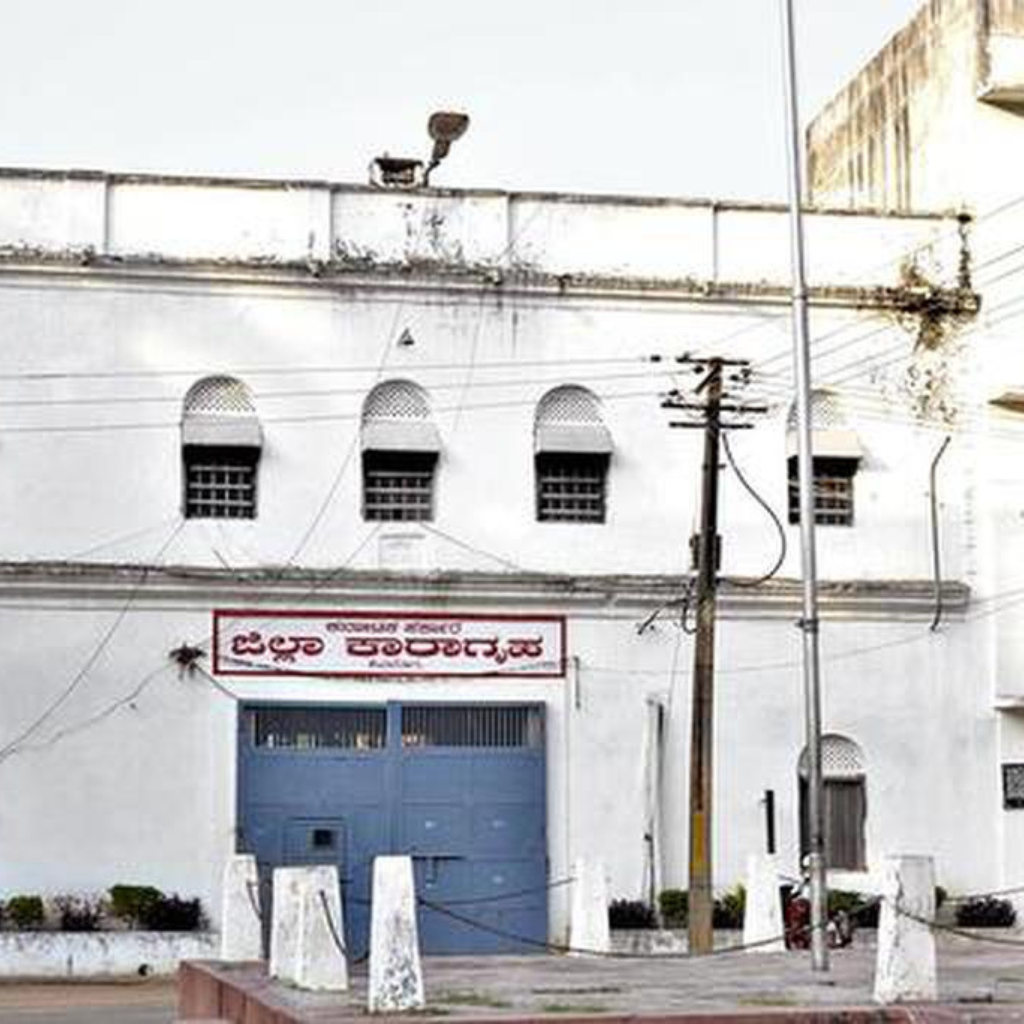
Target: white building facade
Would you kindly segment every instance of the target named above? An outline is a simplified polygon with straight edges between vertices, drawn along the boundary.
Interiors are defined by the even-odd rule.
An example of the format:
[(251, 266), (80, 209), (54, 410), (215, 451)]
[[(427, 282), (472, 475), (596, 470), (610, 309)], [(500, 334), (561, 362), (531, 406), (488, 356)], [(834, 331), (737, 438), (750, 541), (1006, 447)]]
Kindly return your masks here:
[[(722, 557), (716, 676), (714, 880), (721, 889), (740, 881), (747, 854), (766, 848), (765, 792), (775, 799), (774, 831), (784, 867), (798, 871), (803, 733), (797, 534), (792, 517), (787, 211), (767, 205), (45, 172), (7, 171), (0, 176), (0, 459), (3, 728), (0, 744), (0, 894), (86, 892), (132, 881), (199, 896), (214, 911), (224, 858), (251, 848), (266, 865), (326, 860), (341, 866), (356, 932), (367, 858), (378, 852), (413, 852), (422, 893), (468, 906), (492, 932), (434, 920), (434, 949), (518, 948), (509, 936), (565, 938), (570, 866), (581, 855), (605, 860), (615, 896), (637, 898), (686, 882), (691, 637), (684, 607), (700, 496), (702, 432), (670, 427), (687, 415), (661, 408), (667, 391), (692, 396), (697, 377), (682, 355), (749, 359), (750, 381), (729, 380), (729, 393), (768, 406), (729, 438), (737, 467), (781, 520), (788, 547), (776, 573), (779, 531), (728, 465), (721, 475)], [(973, 340), (937, 382), (926, 339), (970, 337), (979, 324), (970, 220), (953, 214), (858, 213), (821, 207), (808, 216), (813, 335), (834, 372), (815, 398), (824, 702), (833, 884), (866, 890), (886, 853), (933, 853), (940, 883), (960, 893), (1020, 883), (1002, 791), (1007, 729), (999, 681), (1019, 656), (1002, 637), (1002, 583), (994, 586), (986, 438), (976, 430), (957, 433), (950, 403), (977, 380)]]

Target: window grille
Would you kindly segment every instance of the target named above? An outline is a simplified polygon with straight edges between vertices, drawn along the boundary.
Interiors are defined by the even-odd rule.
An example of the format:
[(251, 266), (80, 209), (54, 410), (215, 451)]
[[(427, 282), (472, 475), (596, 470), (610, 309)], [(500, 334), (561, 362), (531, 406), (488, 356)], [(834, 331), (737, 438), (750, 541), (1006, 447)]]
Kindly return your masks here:
[(489, 706), (469, 707), (440, 705), (436, 706), (407, 706), (402, 709), (402, 745), (406, 747), (442, 747), (539, 748), (543, 746), (543, 718), (541, 708), (524, 706)]
[(371, 391), (364, 403), (361, 424), (363, 456), (363, 517), (372, 521), (427, 521), (433, 519), (434, 479), (440, 444), (438, 433), (431, 419), (429, 403), (425, 392), (412, 382), (397, 380), (379, 385)]
[(261, 707), (253, 711), (253, 741), (256, 747), (311, 750), (326, 748), (366, 749), (382, 749), (386, 741), (386, 710), (382, 708), (335, 708)]
[(535, 451), (535, 493), (536, 519), (541, 522), (604, 522), (606, 517), (606, 477), (612, 447), (610, 435), (603, 422), (597, 398), (585, 388), (569, 384), (553, 389), (543, 396), (537, 406), (534, 429)]
[(209, 446), (189, 446), (184, 451), (185, 501), (185, 518), (237, 518), (251, 519), (256, 517), (257, 469), (259, 449), (250, 448), (221, 448)]
[(262, 440), (260, 426), (250, 394), (242, 382), (227, 376), (211, 376), (196, 382), (189, 390), (184, 400), (182, 419), (183, 507), (186, 518), (218, 518), (251, 519), (256, 517), (257, 473)]
[(430, 521), (433, 517), (433, 498), (436, 455), (428, 452), (368, 451), (363, 453), (363, 516), (368, 521)]
[(603, 523), (606, 516), (606, 484), (608, 456), (578, 453), (538, 453), (536, 457), (536, 514), (539, 522), (580, 522)]
[(1007, 763), (1002, 765), (1003, 789), (1003, 805), (1005, 809), (1019, 809), (1024, 808), (1024, 763)]
[[(858, 462), (853, 459), (823, 458), (813, 458), (814, 487), (814, 517), (816, 525), (829, 525), (852, 526), (854, 522), (854, 479)], [(790, 524), (800, 524), (800, 493), (797, 458), (789, 458), (788, 469), (788, 519)]]

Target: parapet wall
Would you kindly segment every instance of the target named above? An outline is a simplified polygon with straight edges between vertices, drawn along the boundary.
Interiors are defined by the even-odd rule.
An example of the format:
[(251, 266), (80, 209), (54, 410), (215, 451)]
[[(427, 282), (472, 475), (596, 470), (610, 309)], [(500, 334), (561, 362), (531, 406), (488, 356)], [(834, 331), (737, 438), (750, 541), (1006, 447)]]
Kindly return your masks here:
[[(44, 262), (98, 265), (240, 265), (293, 270), (315, 275), (328, 270), (482, 274), (495, 285), (510, 274), (664, 283), (743, 283), (753, 286), (787, 286), (789, 278), (788, 214), (784, 206), (727, 204), (710, 201), (476, 191), (425, 190), (402, 192), (320, 182), (279, 182), (9, 170), (0, 170), (0, 262), (11, 265)], [(861, 287), (899, 284), (899, 262), (861, 256), (927, 250), (936, 283), (955, 285), (960, 243), (950, 218), (934, 215), (884, 216), (815, 209), (806, 218), (811, 283)]]

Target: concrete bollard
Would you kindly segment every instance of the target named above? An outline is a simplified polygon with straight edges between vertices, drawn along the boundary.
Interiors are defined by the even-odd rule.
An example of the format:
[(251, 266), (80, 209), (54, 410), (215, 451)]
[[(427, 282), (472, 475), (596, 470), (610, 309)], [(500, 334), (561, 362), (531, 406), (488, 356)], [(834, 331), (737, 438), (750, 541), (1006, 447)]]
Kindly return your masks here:
[(926, 922), (935, 919), (933, 858), (925, 856), (891, 856), (884, 860), (874, 994), (875, 1001), (884, 1004), (906, 1001), (933, 1001), (937, 999), (936, 957), (934, 935)]
[(252, 854), (235, 854), (228, 859), (223, 873), (222, 890), (222, 907), (220, 941), (220, 960), (233, 962), (262, 960), (261, 910), (256, 859)]
[(748, 857), (746, 895), (743, 925), (743, 945), (753, 947), (748, 951), (757, 953), (785, 951), (777, 859), (773, 854), (753, 854)]
[(584, 955), (588, 952), (600, 954), (610, 951), (610, 931), (608, 915), (609, 894), (606, 869), (603, 861), (587, 858), (578, 858), (574, 865), (573, 876), (569, 946)]
[(297, 935), (298, 946), (295, 961), (295, 984), (302, 989), (318, 991), (344, 991), (348, 989), (348, 978), (342, 905), (337, 867), (332, 865), (306, 867), (300, 878), (301, 889)]
[(298, 867), (275, 868), (273, 872), (269, 970), (270, 977), (295, 984), (298, 974), (298, 960), (300, 920), (303, 889), (304, 868)]
[(368, 1008), (371, 1013), (408, 1011), (423, 1008), (425, 1004), (424, 985), (419, 951), (412, 858), (405, 856), (379, 856), (374, 859), (371, 927)]

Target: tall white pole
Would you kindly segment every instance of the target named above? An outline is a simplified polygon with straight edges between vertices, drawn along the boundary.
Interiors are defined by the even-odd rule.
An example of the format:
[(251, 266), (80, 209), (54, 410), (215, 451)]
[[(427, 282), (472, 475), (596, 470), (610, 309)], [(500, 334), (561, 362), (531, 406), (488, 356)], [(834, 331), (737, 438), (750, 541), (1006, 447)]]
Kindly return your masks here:
[(803, 675), (805, 700), (805, 727), (808, 775), (807, 803), (809, 874), (810, 883), (812, 967), (825, 972), (829, 968), (825, 926), (827, 897), (824, 852), (821, 752), (821, 716), (812, 444), (809, 328), (802, 213), (801, 139), (798, 107), (794, 25), (792, 0), (782, 0), (785, 65), (792, 283), (792, 312), (798, 434), (798, 465), (802, 584)]

